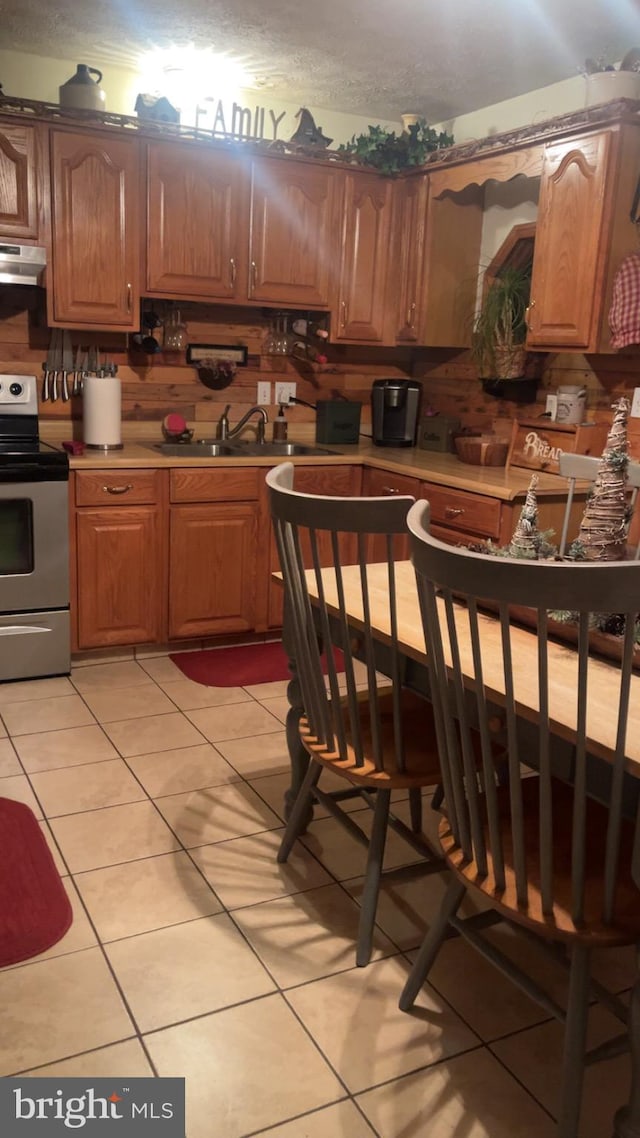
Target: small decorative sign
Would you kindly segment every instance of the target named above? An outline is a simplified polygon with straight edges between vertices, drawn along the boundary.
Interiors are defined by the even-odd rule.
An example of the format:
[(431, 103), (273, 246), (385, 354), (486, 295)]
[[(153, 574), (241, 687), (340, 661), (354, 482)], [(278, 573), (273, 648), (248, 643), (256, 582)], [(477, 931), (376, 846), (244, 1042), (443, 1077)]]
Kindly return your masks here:
[(578, 425), (553, 422), (542, 419), (514, 421), (510, 449), (507, 461), (507, 466), (521, 467), (553, 473), (559, 473), (559, 456), (561, 452), (600, 456), (605, 445), (607, 434), (607, 424), (589, 423)]
[(238, 345), (222, 345), (188, 344), (186, 358), (188, 363), (197, 364), (203, 361), (228, 361), (238, 366), (247, 367), (248, 350), (246, 346)]

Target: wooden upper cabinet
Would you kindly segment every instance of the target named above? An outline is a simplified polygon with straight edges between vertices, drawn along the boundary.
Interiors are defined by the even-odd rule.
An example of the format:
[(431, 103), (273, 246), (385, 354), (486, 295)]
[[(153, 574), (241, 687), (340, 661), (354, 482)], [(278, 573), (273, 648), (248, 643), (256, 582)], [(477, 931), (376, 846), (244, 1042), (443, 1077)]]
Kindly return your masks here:
[(151, 142), (147, 148), (147, 292), (196, 299), (218, 298), (222, 300), (247, 299), (246, 258), (248, 219), (247, 212), (249, 173), (246, 162), (240, 157), (208, 148), (191, 147), (183, 142)]
[(373, 173), (348, 172), (345, 176), (345, 188), (340, 276), (334, 324), (336, 328), (334, 339), (341, 340), (379, 342), (385, 339), (386, 291), (392, 203), (391, 197), (392, 182)]
[(393, 185), (394, 208), (392, 237), (390, 247), (388, 287), (389, 308), (393, 315), (392, 339), (404, 343), (414, 343), (419, 340), (422, 312), (422, 288), (428, 185), (427, 176), (421, 175), (398, 180)]
[(322, 307), (329, 307), (336, 242), (335, 237), (339, 204), (340, 172), (322, 164), (258, 157), (252, 164), (252, 187), (248, 293), (251, 300), (281, 304)]
[(55, 325), (119, 330), (139, 328), (139, 272), (140, 250), (139, 209), (139, 152), (137, 139), (54, 129), (51, 133), (52, 198), (52, 274), (48, 290), (49, 322)]
[(636, 228), (629, 217), (640, 168), (640, 128), (630, 123), (579, 138), (548, 145), (545, 154), (536, 235), (527, 345), (532, 348), (593, 352), (611, 351), (608, 318), (616, 273), (624, 257), (637, 250)]
[(37, 241), (39, 237), (39, 172), (38, 168), (39, 150), (39, 128), (33, 124), (7, 124), (0, 126), (0, 237)]
[(596, 326), (602, 289), (606, 235), (604, 229), (608, 199), (607, 190), (616, 137), (610, 132), (604, 131), (586, 138), (550, 145), (545, 152), (535, 244), (534, 272), (532, 282), (528, 342), (529, 347), (561, 347), (595, 351)]

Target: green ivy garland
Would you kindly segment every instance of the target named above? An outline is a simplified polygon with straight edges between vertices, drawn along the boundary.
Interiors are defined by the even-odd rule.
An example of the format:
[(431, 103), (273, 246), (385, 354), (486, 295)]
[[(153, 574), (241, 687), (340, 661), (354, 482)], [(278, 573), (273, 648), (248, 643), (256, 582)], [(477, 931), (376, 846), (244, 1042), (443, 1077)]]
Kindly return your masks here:
[(368, 133), (355, 136), (347, 143), (339, 146), (337, 152), (354, 159), (358, 163), (375, 169), (384, 174), (394, 174), (409, 168), (423, 165), (428, 155), (437, 150), (449, 147), (455, 142), (453, 136), (444, 131), (437, 132), (427, 124), (425, 120), (420, 120), (399, 135), (380, 126), (369, 125)]

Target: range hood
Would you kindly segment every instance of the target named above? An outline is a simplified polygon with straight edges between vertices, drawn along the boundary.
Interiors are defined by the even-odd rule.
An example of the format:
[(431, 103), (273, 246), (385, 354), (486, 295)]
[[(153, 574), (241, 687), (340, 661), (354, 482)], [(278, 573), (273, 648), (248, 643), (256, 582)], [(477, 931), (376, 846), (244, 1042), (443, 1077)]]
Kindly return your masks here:
[(0, 244), (0, 284), (42, 285), (44, 270), (46, 266), (46, 249), (42, 247), (14, 244)]

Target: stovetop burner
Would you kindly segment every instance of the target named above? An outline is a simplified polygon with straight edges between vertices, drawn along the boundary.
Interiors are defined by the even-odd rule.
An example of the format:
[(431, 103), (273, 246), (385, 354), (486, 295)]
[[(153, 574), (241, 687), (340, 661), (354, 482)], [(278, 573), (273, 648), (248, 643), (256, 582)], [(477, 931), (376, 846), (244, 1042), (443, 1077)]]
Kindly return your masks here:
[(61, 480), (68, 477), (68, 457), (64, 450), (39, 440), (37, 387), (35, 376), (0, 375), (0, 482), (23, 481)]

